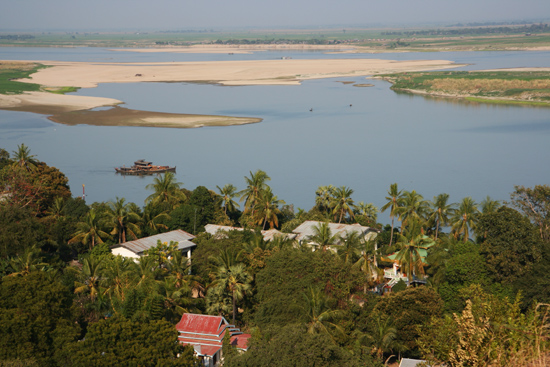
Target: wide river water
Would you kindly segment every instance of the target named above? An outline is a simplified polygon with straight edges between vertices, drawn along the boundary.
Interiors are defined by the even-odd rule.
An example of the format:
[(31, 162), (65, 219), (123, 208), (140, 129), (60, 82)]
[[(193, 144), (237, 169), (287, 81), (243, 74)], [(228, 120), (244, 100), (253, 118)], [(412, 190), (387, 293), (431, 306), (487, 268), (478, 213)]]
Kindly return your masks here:
[[(116, 98), (125, 102), (123, 106), (132, 109), (180, 113), (215, 114), (264, 118), (262, 123), (239, 126), (178, 129), (135, 127), (66, 126), (49, 121), (46, 116), (22, 112), (0, 111), (0, 147), (12, 152), (24, 142), (40, 160), (61, 170), (68, 178), (74, 196), (80, 196), (85, 183), (87, 203), (123, 197), (141, 206), (150, 192), (144, 188), (154, 177), (117, 176), (112, 168), (144, 158), (158, 164), (177, 166), (177, 180), (191, 190), (200, 184), (214, 190), (228, 183), (244, 189), (244, 176), (258, 169), (266, 171), (271, 178), (270, 185), (277, 196), (296, 207), (309, 209), (314, 205), (315, 191), (319, 185), (348, 186), (354, 190), (353, 199), (381, 206), (391, 183), (397, 182), (400, 189), (415, 190), (428, 199), (442, 192), (449, 193), (454, 203), (469, 195), (479, 202), (488, 195), (497, 200), (508, 200), (515, 185), (531, 186), (550, 183), (550, 171), (546, 165), (550, 156), (550, 108), (487, 105), (394, 93), (387, 82), (356, 77), (306, 81), (299, 86), (244, 86), (236, 87), (183, 83), (157, 83), (103, 84), (97, 88), (80, 90), (76, 94)], [(511, 67), (550, 67), (550, 52), (470, 52), (325, 55), (319, 52), (259, 52), (244, 55), (208, 54), (138, 53), (94, 48), (6, 48), (0, 48), (0, 60), (43, 60), (119, 62), (278, 59), (285, 55), (294, 58), (379, 58), (397, 60), (424, 59), (443, 59), (470, 65), (456, 70), (470, 70)], [(372, 83), (374, 87), (359, 88), (341, 82)], [(384, 224), (389, 222), (386, 214), (379, 218)]]

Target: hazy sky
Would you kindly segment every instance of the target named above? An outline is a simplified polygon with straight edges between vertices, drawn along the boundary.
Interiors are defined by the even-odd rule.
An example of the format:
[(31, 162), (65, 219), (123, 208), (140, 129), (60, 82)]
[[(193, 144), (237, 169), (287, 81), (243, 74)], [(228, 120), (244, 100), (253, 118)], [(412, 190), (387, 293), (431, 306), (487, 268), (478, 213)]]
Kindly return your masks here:
[(290, 27), (331, 26), (366, 26), (374, 24), (472, 22), (478, 21), (539, 20), (550, 20), (550, 0), (362, 0), (153, 0), (0, 0), (0, 31), (13, 30), (61, 30), (65, 29), (84, 30), (179, 30), (203, 28)]

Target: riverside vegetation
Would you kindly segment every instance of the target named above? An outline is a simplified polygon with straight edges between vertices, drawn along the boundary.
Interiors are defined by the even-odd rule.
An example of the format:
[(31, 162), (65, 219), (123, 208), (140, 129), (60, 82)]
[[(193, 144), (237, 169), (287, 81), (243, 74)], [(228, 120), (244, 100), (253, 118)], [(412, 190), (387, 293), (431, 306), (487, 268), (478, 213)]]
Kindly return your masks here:
[[(294, 209), (271, 191), (268, 173), (258, 170), (245, 177), (242, 191), (231, 183), (211, 190), (201, 186), (189, 191), (170, 172), (157, 177), (146, 188), (151, 194), (142, 206), (117, 197), (114, 201), (89, 203), (73, 196), (61, 171), (39, 161), (23, 143), (12, 154), (0, 148), (0, 366), (114, 366), (123, 364), (139, 366), (196, 366), (192, 348), (178, 345), (175, 325), (184, 311), (221, 315), (252, 334), (249, 351), (241, 355), (225, 344), (225, 366), (381, 366), (400, 357), (424, 358), (434, 365), (461, 366), (547, 366), (550, 359), (549, 320), (550, 288), (547, 275), (550, 271), (550, 186), (540, 185), (530, 188), (516, 186), (507, 204), (487, 198), (478, 204), (469, 196), (457, 203), (449, 203), (449, 195), (442, 192), (429, 201), (415, 191), (402, 191), (393, 183), (380, 210), (367, 202), (355, 202), (351, 187), (320, 186), (313, 194), (316, 203), (310, 210)], [(196, 235), (192, 269), (172, 243), (160, 243), (138, 262), (111, 255), (109, 245), (181, 228)], [(288, 233), (307, 219), (321, 222), (311, 240), (324, 245), (317, 251), (281, 237), (266, 243), (258, 230), (275, 228)], [(416, 287), (399, 282), (390, 294), (380, 295), (384, 268), (393, 266), (386, 256), (396, 252), (404, 270), (427, 283)], [(351, 235), (339, 240), (323, 223), (330, 221), (366, 225), (381, 230), (373, 242)], [(203, 233), (207, 223), (243, 226), (251, 231), (231, 231), (221, 238)], [(390, 212), (391, 224), (384, 225), (377, 222), (378, 211)], [(420, 252), (424, 242), (433, 242), (425, 258)], [(324, 249), (330, 246), (337, 248), (336, 252)]]
[(425, 94), (439, 96), (464, 98), (471, 101), (491, 103), (516, 104), (538, 106), (550, 106), (550, 72), (529, 70), (525, 71), (465, 71), (443, 72), (424, 72), (383, 75), (379, 77), (392, 83), (391, 89), (397, 91)]

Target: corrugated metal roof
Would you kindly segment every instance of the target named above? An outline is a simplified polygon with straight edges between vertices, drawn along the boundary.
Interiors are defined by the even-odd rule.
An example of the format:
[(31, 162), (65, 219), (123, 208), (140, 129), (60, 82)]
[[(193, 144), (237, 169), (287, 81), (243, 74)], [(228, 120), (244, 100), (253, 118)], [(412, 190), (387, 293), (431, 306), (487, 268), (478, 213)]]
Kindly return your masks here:
[(175, 230), (169, 232), (163, 233), (140, 239), (123, 243), (113, 247), (123, 247), (137, 254), (141, 254), (145, 251), (151, 248), (156, 247), (159, 240), (163, 243), (169, 243), (173, 241), (178, 243), (178, 249), (182, 250), (196, 247), (196, 244), (190, 241), (192, 239), (196, 236), (182, 230)]
[(223, 317), (219, 316), (203, 315), (187, 313), (183, 314), (181, 319), (176, 326), (176, 329), (181, 332), (207, 335), (207, 334), (219, 336), (229, 324)]
[(230, 341), (232, 345), (236, 346), (237, 348), (242, 350), (247, 351), (248, 347), (248, 341), (252, 335), (248, 334), (242, 334), (238, 335), (232, 336)]
[[(346, 224), (328, 223), (331, 233), (333, 236), (337, 234), (343, 236), (349, 233), (356, 232), (363, 236), (370, 232), (376, 232), (376, 230), (370, 227), (362, 226), (358, 224), (354, 224), (350, 225)], [(314, 228), (319, 226), (324, 222), (316, 221), (306, 221), (292, 231), (297, 235), (296, 239), (300, 241), (307, 240), (311, 236), (315, 235)]]
[[(208, 224), (205, 227), (206, 232), (218, 238), (224, 238), (224, 232), (232, 231), (235, 230), (239, 231), (243, 231), (245, 229), (238, 227), (224, 226), (220, 225)], [(275, 229), (268, 230), (262, 230), (261, 233), (265, 241), (269, 241), (273, 240), (277, 236), (283, 236), (292, 239), (296, 238), (296, 234), (290, 234), (281, 232)]]

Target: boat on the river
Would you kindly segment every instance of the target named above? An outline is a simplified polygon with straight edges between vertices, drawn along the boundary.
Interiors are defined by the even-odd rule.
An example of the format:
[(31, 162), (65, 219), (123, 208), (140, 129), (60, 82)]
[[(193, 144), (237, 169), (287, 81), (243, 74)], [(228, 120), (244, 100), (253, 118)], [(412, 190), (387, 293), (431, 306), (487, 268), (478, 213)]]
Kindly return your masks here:
[(129, 167), (121, 166), (123, 167), (115, 167), (115, 172), (126, 175), (146, 175), (157, 174), (167, 172), (175, 172), (176, 167), (153, 165), (152, 162), (146, 161), (143, 159), (135, 161), (133, 166)]

